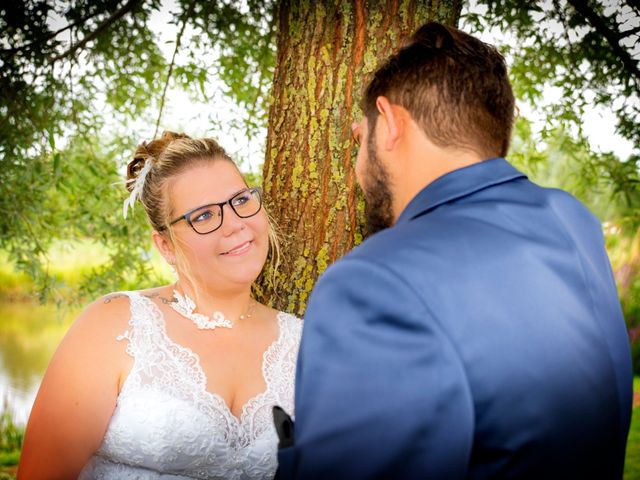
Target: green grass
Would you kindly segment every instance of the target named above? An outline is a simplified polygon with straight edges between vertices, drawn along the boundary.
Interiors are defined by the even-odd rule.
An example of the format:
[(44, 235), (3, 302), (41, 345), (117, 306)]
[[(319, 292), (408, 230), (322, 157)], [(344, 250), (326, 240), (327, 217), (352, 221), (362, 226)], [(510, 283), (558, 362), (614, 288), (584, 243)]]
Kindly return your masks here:
[[(51, 261), (51, 268), (50, 273), (67, 277), (86, 267), (96, 266), (108, 258), (108, 252), (105, 247), (96, 242), (89, 240), (84, 240), (80, 241), (58, 241), (54, 243), (48, 253), (48, 257)], [(4, 271), (11, 271), (10, 260), (10, 256), (8, 252), (2, 251), (0, 255), (0, 269)]]
[[(633, 415), (628, 439), (624, 475), (624, 480), (640, 480), (640, 405), (633, 410)], [(634, 377), (634, 392), (640, 393), (640, 377)]]
[(17, 465), (19, 460), (20, 455), (21, 451), (16, 449), (8, 452), (0, 452), (0, 466), (10, 466)]
[[(85, 276), (108, 261), (109, 257), (109, 250), (98, 242), (87, 239), (76, 241), (55, 241), (47, 255), (49, 259), (48, 270), (49, 275), (70, 289), (75, 289), (81, 284)], [(16, 270), (9, 253), (4, 250), (0, 250), (0, 295), (11, 298), (20, 298), (32, 294), (34, 290), (34, 282), (26, 273)], [(172, 279), (173, 275), (170, 268), (155, 248), (150, 246), (150, 262), (153, 269), (160, 277)], [(110, 292), (99, 292), (105, 294)]]
[[(48, 253), (49, 262), (48, 267), (48, 272), (50, 276), (72, 288), (77, 286), (82, 277), (92, 269), (107, 261), (109, 252), (102, 246), (89, 240), (70, 242), (56, 242)], [(16, 270), (8, 251), (0, 250), (0, 293), (11, 296), (19, 296), (31, 293), (34, 288), (34, 282), (26, 273)]]
[[(5, 467), (9, 467), (17, 465), (19, 460), (22, 444), (24, 437), (24, 427), (16, 425), (13, 420), (13, 415), (6, 399), (5, 398), (2, 412), (0, 414), (0, 466)], [(13, 478), (13, 470), (5, 471), (0, 468), (0, 480)]]

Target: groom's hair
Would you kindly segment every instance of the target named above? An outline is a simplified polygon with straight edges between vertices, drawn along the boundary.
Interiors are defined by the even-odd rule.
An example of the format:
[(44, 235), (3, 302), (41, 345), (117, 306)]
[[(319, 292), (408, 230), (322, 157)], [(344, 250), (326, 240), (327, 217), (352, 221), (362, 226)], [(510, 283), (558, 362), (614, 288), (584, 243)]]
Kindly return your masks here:
[(514, 118), (514, 99), (504, 58), (495, 48), (455, 28), (437, 23), (431, 22), (419, 28), (412, 36), (407, 44), (382, 64), (366, 88), (361, 107), (372, 131), (378, 114), (375, 100), (380, 96), (385, 96), (390, 102), (406, 108), (431, 141), (441, 147), (456, 147), (474, 151), (485, 159), (500, 156), (506, 156), (509, 146)]

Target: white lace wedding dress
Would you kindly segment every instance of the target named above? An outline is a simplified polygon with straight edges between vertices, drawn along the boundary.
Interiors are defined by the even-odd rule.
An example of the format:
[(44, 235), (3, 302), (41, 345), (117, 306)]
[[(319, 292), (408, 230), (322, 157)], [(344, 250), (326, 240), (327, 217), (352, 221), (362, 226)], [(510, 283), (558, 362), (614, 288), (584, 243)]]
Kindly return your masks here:
[(131, 302), (130, 329), (117, 339), (128, 340), (127, 352), (135, 359), (132, 369), (124, 383), (102, 444), (80, 475), (80, 480), (95, 479), (141, 480), (162, 479), (218, 479), (241, 480), (273, 478), (277, 465), (277, 436), (272, 419), (272, 406), (278, 404), (292, 415), (295, 367), (302, 325), (300, 319), (282, 312), (278, 314), (279, 336), (264, 353), (262, 369), (267, 389), (246, 403), (239, 419), (233, 415), (222, 397), (207, 391), (207, 381), (196, 353), (175, 343), (167, 336), (163, 314), (153, 301), (135, 292), (127, 292)]

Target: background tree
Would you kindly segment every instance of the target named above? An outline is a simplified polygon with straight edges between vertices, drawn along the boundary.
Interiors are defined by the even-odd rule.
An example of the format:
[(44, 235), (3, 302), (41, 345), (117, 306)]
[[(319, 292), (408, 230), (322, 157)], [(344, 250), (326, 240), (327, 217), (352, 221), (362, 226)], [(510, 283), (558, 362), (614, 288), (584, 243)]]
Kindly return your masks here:
[(90, 293), (155, 282), (148, 265), (148, 239), (140, 210), (131, 222), (123, 223), (119, 205), (125, 193), (118, 172), (127, 161), (126, 156), (141, 139), (152, 137), (161, 125), (168, 86), (185, 88), (197, 101), (208, 102), (214, 89), (210, 78), (218, 76), (229, 86), (228, 93), (248, 111), (244, 124), (250, 134), (265, 123), (267, 90), (273, 66), (272, 2), (249, 1), (244, 3), (180, 1), (172, 5), (170, 22), (176, 27), (173, 56), (166, 61), (160, 50), (158, 32), (152, 32), (152, 14), (162, 7), (157, 0), (91, 0), (68, 2), (17, 0), (0, 5), (0, 126), (0, 249), (6, 251), (12, 263), (34, 279), (42, 300), (61, 291), (61, 285), (48, 272), (50, 246), (56, 241), (92, 237), (111, 251), (108, 264), (88, 276), (81, 291)]
[(281, 309), (303, 314), (307, 298), (319, 274), (329, 265), (359, 243), (363, 237), (363, 199), (356, 186), (353, 164), (356, 152), (351, 133), (351, 123), (361, 115), (358, 103), (365, 79), (377, 66), (423, 23), (432, 20), (455, 25), (460, 13), (461, 3), (456, 1), (380, 0), (326, 1), (282, 0), (278, 6), (277, 59), (269, 118), (264, 176), (264, 187), (270, 202), (271, 211), (285, 238), (284, 262), (279, 271), (275, 297), (270, 284), (262, 282), (266, 287), (263, 298), (271, 299)]
[[(354, 193), (353, 148), (348, 127), (359, 114), (357, 103), (365, 77), (419, 25), (430, 18), (455, 25), (461, 10), (460, 1), (360, 0), (319, 2), (284, 0), (215, 1), (177, 0), (171, 4), (168, 21), (176, 32), (168, 59), (160, 51), (158, 29), (151, 21), (162, 7), (160, 0), (76, 0), (68, 3), (49, 0), (18, 0), (0, 5), (0, 248), (15, 266), (34, 278), (43, 298), (62, 290), (47, 270), (49, 248), (55, 241), (91, 237), (110, 251), (110, 261), (85, 279), (81, 292), (91, 294), (157, 282), (148, 266), (149, 248), (142, 212), (138, 207), (132, 221), (121, 222), (122, 185), (112, 186), (134, 146), (168, 124), (164, 110), (170, 89), (183, 88), (199, 103), (213, 103), (216, 87), (212, 79), (222, 78), (226, 94), (245, 109), (242, 126), (257, 141), (269, 118), (263, 183), (270, 198), (270, 208), (286, 238), (285, 263), (277, 279), (281, 297), (273, 297), (272, 285), (263, 280), (257, 293), (280, 307), (300, 313), (319, 272), (363, 238), (362, 199)], [(482, 35), (493, 27), (511, 34), (511, 43), (500, 47), (508, 55), (514, 87), (519, 100), (547, 110), (546, 127), (539, 136), (527, 118), (518, 119), (511, 159), (543, 183), (568, 187), (602, 216), (634, 232), (638, 225), (638, 61), (639, 7), (634, 0), (605, 5), (596, 2), (485, 0), (462, 8), (462, 25)], [(635, 144), (635, 154), (621, 160), (609, 152), (593, 152), (581, 129), (582, 112), (592, 103), (614, 108), (619, 118), (618, 131)], [(541, 107), (548, 86), (562, 90), (559, 100)]]
[[(478, 35), (489, 30), (501, 31), (506, 39), (499, 47), (509, 58), (510, 74), (518, 99), (542, 110), (546, 117), (546, 125), (539, 140), (545, 142), (562, 130), (572, 138), (562, 152), (571, 156), (576, 150), (587, 150), (593, 154), (582, 156), (580, 176), (582, 185), (592, 189), (596, 184), (609, 185), (613, 200), (628, 207), (625, 217), (633, 230), (640, 225), (640, 213), (636, 207), (640, 204), (640, 127), (640, 3), (635, 0), (622, 0), (614, 2), (576, 0), (536, 2), (517, 0), (485, 0), (477, 2), (464, 16), (463, 24)], [(608, 150), (600, 154), (593, 151), (584, 133), (583, 126), (585, 112), (595, 106), (614, 112), (617, 119), (616, 132), (634, 145), (634, 152), (627, 158), (619, 159)], [(544, 97), (550, 92), (558, 93), (551, 102)]]

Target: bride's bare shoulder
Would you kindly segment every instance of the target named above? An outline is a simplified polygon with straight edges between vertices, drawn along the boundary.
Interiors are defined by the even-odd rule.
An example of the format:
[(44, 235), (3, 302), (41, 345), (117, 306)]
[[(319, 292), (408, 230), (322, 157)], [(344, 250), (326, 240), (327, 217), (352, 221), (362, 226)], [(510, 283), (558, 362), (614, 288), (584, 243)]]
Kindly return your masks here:
[(130, 294), (123, 292), (113, 292), (98, 298), (84, 308), (73, 324), (69, 332), (72, 335), (106, 337), (116, 336), (122, 333), (126, 328), (131, 317), (130, 300)]
[(97, 299), (87, 306), (81, 314), (76, 323), (89, 324), (95, 328), (111, 330), (116, 329), (121, 329), (126, 327), (131, 317), (131, 299), (136, 296), (145, 297), (158, 303), (167, 303), (171, 301), (172, 290), (170, 286), (163, 286), (159, 287), (129, 292), (113, 292), (105, 295)]
[(123, 334), (131, 328), (129, 322), (131, 318), (130, 300), (126, 293), (111, 293), (95, 300), (84, 308), (69, 329), (60, 344), (52, 360), (52, 364), (66, 366), (60, 370), (53, 369), (65, 378), (67, 374), (61, 372), (70, 369), (69, 365), (77, 365), (83, 368), (91, 368), (96, 365), (101, 365), (101, 375), (111, 378), (116, 383), (128, 366), (130, 361), (125, 349), (126, 343), (122, 342)]
[(116, 314), (124, 314), (130, 311), (130, 297), (131, 293), (127, 292), (112, 292), (96, 299), (85, 308), (82, 315), (88, 314), (99, 317), (108, 316)]
[(170, 297), (170, 289), (166, 286), (162, 286), (143, 290), (133, 291), (113, 292), (105, 295), (97, 299), (86, 308), (85, 312), (98, 317), (118, 315), (128, 315), (130, 310), (131, 298), (135, 296), (139, 296), (162, 301), (166, 297)]

